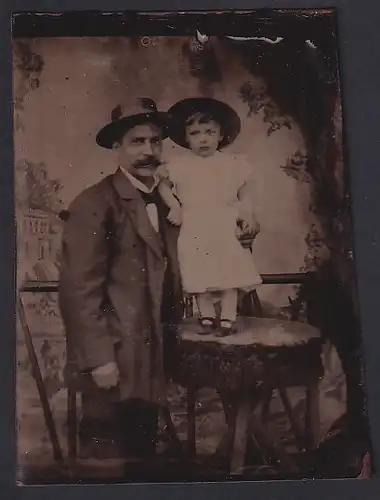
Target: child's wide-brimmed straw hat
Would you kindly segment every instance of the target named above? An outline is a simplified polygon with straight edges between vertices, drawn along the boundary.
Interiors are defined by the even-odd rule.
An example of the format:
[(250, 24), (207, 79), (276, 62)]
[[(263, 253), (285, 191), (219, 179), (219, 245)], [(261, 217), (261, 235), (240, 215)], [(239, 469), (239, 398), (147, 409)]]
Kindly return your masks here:
[(137, 98), (131, 105), (125, 108), (121, 105), (114, 108), (111, 114), (111, 122), (109, 123), (100, 130), (96, 137), (97, 144), (103, 148), (112, 149), (116, 143), (120, 141), (128, 130), (138, 125), (148, 123), (152, 123), (162, 130), (162, 140), (168, 136), (168, 114), (165, 112), (159, 112), (155, 103), (152, 99), (146, 98)]
[(235, 110), (225, 103), (214, 98), (196, 97), (182, 100), (173, 105), (168, 111), (170, 118), (169, 137), (177, 144), (185, 148), (189, 148), (185, 134), (186, 123), (189, 118), (197, 113), (204, 113), (211, 116), (220, 125), (221, 129), (222, 140), (219, 145), (219, 149), (225, 147), (233, 142), (239, 134), (241, 129), (241, 121)]

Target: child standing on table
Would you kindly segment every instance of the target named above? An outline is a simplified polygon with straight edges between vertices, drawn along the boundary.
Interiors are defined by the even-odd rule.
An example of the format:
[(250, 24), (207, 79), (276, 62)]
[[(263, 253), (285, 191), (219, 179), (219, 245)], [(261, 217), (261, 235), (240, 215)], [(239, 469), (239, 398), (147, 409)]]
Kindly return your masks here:
[[(195, 295), (203, 333), (212, 333), (214, 329), (217, 336), (225, 336), (234, 332), (237, 314), (238, 290), (251, 291), (261, 283), (261, 279), (255, 267), (250, 250), (242, 248), (237, 236), (239, 231), (249, 229), (256, 233), (260, 230), (254, 218), (250, 185), (252, 178), (250, 165), (242, 159), (219, 151), (234, 141), (240, 132), (240, 119), (234, 110), (224, 103), (210, 98), (191, 98), (178, 102), (169, 111), (172, 120), (169, 134), (171, 139), (188, 150), (184, 155), (173, 160), (167, 166), (167, 177), (162, 179), (159, 188), (162, 197), (170, 209), (168, 219), (174, 224), (181, 226), (178, 242), (178, 252), (183, 288), (188, 294)], [(216, 292), (221, 299), (221, 314), (218, 322), (213, 300)]]

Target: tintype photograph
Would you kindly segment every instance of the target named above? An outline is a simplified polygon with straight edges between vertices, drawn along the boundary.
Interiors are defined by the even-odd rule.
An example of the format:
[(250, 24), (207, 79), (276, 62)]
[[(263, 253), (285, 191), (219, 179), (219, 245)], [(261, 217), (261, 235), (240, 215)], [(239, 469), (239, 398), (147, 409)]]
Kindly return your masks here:
[(295, 479), (360, 477), (368, 474), (371, 442), (365, 404), (364, 369), (352, 230), (350, 180), (343, 129), (336, 16), (333, 10), (274, 11), (237, 13), (121, 14), (14, 15), (13, 23), (14, 168), (17, 235), (17, 471), (18, 484), (35, 484)]

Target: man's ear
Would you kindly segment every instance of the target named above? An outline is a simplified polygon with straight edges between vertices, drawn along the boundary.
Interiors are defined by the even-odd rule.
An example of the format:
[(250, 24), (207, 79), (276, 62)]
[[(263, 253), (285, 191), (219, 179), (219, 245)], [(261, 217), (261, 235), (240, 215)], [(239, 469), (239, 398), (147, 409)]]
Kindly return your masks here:
[(121, 144), (121, 142), (119, 141), (115, 141), (113, 144), (112, 149), (115, 150), (119, 148), (120, 148)]

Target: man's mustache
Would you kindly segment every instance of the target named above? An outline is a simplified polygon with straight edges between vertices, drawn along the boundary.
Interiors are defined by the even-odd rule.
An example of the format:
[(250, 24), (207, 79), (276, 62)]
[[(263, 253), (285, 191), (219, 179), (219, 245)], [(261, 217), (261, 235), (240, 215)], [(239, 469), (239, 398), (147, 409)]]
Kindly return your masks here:
[(140, 160), (136, 161), (133, 165), (133, 167), (137, 168), (146, 167), (154, 167), (156, 168), (162, 164), (162, 163), (158, 158), (154, 156), (149, 156), (151, 157), (147, 157), (142, 160)]

